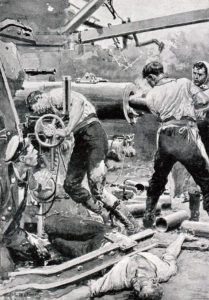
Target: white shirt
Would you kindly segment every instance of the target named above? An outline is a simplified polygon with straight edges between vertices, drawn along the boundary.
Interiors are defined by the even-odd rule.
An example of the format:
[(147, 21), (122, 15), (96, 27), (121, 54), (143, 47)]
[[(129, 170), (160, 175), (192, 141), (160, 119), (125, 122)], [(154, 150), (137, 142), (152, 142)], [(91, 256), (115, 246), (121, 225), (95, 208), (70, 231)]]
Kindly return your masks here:
[(174, 79), (168, 78), (166, 83), (156, 85), (153, 89), (149, 91), (146, 98), (146, 102), (151, 112), (163, 121), (171, 117), (173, 117), (179, 121), (182, 117), (190, 117), (196, 120), (194, 105), (194, 97), (197, 93), (201, 91), (197, 86), (194, 86), (190, 80), (185, 78), (178, 79)]
[(79, 93), (72, 91), (71, 98), (72, 96), (72, 102), (77, 101), (75, 100), (79, 98), (83, 100), (83, 112), (81, 117), (78, 123), (76, 124), (79, 125), (88, 115), (92, 114), (96, 114), (96, 112), (95, 108), (86, 98), (86, 97)]
[(150, 278), (158, 278), (160, 282), (164, 282), (168, 281), (170, 277), (176, 274), (177, 268), (175, 259), (171, 255), (165, 254), (162, 260), (155, 255), (146, 252), (142, 252), (130, 257), (126, 257), (122, 259), (107, 273), (102, 277), (97, 280), (90, 280), (88, 285), (90, 286), (91, 296), (95, 296), (106, 293), (112, 291), (118, 291), (123, 289), (132, 287), (132, 281), (135, 277)]

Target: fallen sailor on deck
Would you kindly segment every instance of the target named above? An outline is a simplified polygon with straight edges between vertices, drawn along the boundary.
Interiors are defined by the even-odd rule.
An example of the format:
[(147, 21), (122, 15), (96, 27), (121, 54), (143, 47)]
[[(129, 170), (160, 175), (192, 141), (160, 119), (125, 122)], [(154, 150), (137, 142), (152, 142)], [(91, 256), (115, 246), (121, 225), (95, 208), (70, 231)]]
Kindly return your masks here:
[(82, 286), (76, 289), (60, 298), (61, 300), (74, 299), (74, 300), (92, 298), (106, 294), (120, 291), (126, 289), (132, 289), (137, 299), (150, 299), (157, 300), (162, 298), (163, 290), (159, 283), (166, 282), (177, 273), (177, 259), (181, 251), (182, 244), (186, 241), (191, 241), (191, 237), (181, 233), (174, 242), (169, 245), (161, 259), (156, 255), (146, 252), (140, 252), (130, 257), (126, 257), (118, 262), (109, 272), (97, 280), (90, 280), (87, 286)]

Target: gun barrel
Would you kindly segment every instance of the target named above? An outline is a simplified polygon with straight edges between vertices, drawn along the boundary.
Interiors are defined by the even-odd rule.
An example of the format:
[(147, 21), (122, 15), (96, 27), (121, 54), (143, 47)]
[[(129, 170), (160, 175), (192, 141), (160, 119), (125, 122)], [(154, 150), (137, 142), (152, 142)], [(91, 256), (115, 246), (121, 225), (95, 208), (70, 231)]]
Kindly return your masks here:
[(42, 75), (54, 74), (53, 75), (56, 73), (56, 69), (24, 69), (25, 73), (32, 76), (43, 74)]

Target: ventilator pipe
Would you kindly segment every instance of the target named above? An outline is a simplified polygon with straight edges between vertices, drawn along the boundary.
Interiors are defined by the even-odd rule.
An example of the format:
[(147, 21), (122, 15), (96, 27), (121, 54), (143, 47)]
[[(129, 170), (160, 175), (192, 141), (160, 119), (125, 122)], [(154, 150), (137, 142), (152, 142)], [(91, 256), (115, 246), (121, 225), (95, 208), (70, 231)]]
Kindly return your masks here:
[(177, 212), (176, 212), (172, 214), (168, 215), (164, 217), (160, 217), (156, 219), (156, 227), (158, 231), (165, 232), (171, 229), (173, 229), (179, 226), (185, 220), (189, 218), (189, 215), (187, 211), (182, 210)]
[[(144, 214), (146, 208), (146, 204), (145, 203), (139, 204), (129, 204), (127, 203), (126, 205), (127, 207), (134, 217), (142, 217)], [(156, 208), (156, 215), (159, 215), (161, 212), (161, 204), (158, 204)]]
[(164, 194), (160, 196), (159, 202), (161, 205), (162, 209), (167, 209), (172, 207), (172, 200), (170, 195), (168, 194)]
[[(172, 204), (172, 203), (170, 195), (166, 195), (164, 194), (160, 196), (159, 201), (158, 203), (161, 204), (161, 208), (164, 209), (171, 208)], [(144, 194), (137, 195), (130, 201), (133, 203), (145, 203), (146, 201), (146, 197), (147, 199), (146, 193), (142, 193)]]
[(187, 232), (192, 234), (196, 236), (202, 237), (209, 238), (209, 223), (207, 222), (202, 222), (188, 221), (184, 221), (181, 226), (181, 231)]
[(146, 181), (135, 181), (127, 179), (127, 180), (124, 181), (124, 184), (128, 186), (134, 186), (138, 190), (142, 191), (147, 190), (147, 189), (149, 185), (150, 184)]

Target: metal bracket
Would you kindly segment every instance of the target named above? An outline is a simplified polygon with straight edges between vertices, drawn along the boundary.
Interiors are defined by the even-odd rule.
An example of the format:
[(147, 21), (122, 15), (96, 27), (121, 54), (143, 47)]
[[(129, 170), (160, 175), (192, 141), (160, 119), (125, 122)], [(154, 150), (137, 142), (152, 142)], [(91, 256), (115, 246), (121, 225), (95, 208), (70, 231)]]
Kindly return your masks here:
[(32, 35), (32, 28), (21, 23), (20, 21), (11, 19), (6, 19), (1, 22), (0, 23), (0, 38), (1, 36), (6, 38), (18, 40), (29, 43), (35, 43), (35, 40), (31, 37)]

